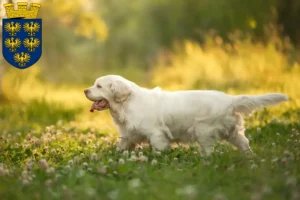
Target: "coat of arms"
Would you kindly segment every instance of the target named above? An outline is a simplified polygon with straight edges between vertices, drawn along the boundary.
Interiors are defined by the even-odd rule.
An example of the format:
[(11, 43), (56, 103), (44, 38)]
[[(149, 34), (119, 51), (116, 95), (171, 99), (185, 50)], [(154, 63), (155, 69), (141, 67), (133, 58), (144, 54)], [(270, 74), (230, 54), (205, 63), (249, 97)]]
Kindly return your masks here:
[(38, 61), (41, 56), (42, 52), (42, 20), (36, 18), (38, 14), (40, 8), (40, 4), (31, 4), (30, 10), (27, 9), (27, 3), (23, 2), (17, 2), (18, 9), (14, 11), (14, 6), (12, 3), (4, 4), (8, 18), (3, 20), (3, 26), (2, 35), (3, 55), (7, 62), (13, 66), (20, 69), (24, 69), (30, 67)]

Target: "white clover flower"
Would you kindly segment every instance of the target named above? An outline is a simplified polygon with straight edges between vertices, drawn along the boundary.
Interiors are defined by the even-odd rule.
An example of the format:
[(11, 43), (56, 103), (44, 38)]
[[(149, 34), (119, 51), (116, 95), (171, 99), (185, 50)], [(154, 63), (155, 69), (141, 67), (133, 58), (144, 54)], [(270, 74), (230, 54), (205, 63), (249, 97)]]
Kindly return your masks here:
[(55, 169), (53, 167), (49, 167), (46, 169), (46, 173), (49, 174), (54, 174), (55, 173)]
[(15, 143), (14, 147), (15, 145), (15, 149), (16, 147), (17, 149), (21, 146), (17, 143)]
[(48, 164), (46, 160), (45, 159), (41, 159), (40, 161), (39, 159), (39, 164), (40, 168), (44, 169), (48, 168), (49, 165)]
[(261, 128), (259, 127), (257, 127), (257, 133), (261, 133)]
[(21, 181), (23, 185), (29, 185), (30, 183), (31, 182), (27, 179), (22, 179)]
[(90, 187), (89, 189), (88, 187), (85, 191), (85, 193), (89, 196), (94, 196), (96, 194), (96, 190), (95, 189)]
[(156, 153), (154, 153), (158, 156), (161, 156), (161, 152), (160, 151), (156, 151)]
[(234, 171), (235, 167), (235, 165), (233, 164), (231, 165), (226, 169), (231, 172)]
[(21, 177), (26, 178), (30, 175), (29, 174), (27, 170), (23, 170), (21, 174)]
[(143, 154), (143, 152), (139, 152), (138, 155), (140, 158)]
[(158, 161), (157, 163), (157, 160), (154, 159), (150, 162), (152, 163), (150, 164), (154, 166), (157, 165)]
[(143, 155), (139, 157), (139, 161), (144, 162), (148, 162), (148, 158), (145, 156)]
[(281, 134), (277, 132), (276, 135), (279, 136)]
[(83, 154), (82, 152), (80, 155), (81, 158), (84, 158), (85, 156), (84, 152)]
[(0, 163), (0, 176), (4, 176), (9, 175), (9, 171), (3, 163)]
[(123, 156), (128, 157), (129, 153), (127, 150), (123, 152)]
[(121, 158), (121, 160), (120, 158), (118, 163), (121, 165), (124, 165), (125, 163), (124, 159)]
[(107, 194), (108, 198), (113, 200), (118, 198), (119, 193), (119, 189), (115, 189), (117, 190), (114, 190), (110, 192)]
[(91, 160), (96, 161), (98, 160), (98, 157), (96, 153), (92, 153), (90, 157)]
[(139, 188), (141, 186), (142, 182), (141, 183), (140, 179), (136, 178), (134, 179), (133, 179), (129, 181), (128, 180), (128, 184), (129, 188), (134, 189)]
[(127, 160), (129, 161), (133, 161), (133, 162), (137, 161), (137, 157), (134, 155), (133, 155)]
[(52, 154), (56, 154), (56, 150), (54, 149), (53, 149), (49, 152)]
[(33, 160), (29, 159), (30, 160), (27, 160), (25, 165), (27, 169), (28, 170), (32, 170), (32, 167), (34, 163)]
[(107, 172), (107, 168), (109, 167), (106, 166), (101, 167), (98, 171), (98, 173), (102, 174), (106, 174)]
[(87, 139), (85, 142), (87, 143), (85, 144), (89, 144), (93, 141), (91, 139)]
[(273, 141), (272, 146), (276, 146), (275, 141), (274, 143)]
[(77, 156), (75, 156), (74, 159), (74, 163), (77, 164), (80, 162), (80, 158)]
[(83, 177), (86, 173), (84, 170), (80, 169), (79, 169), (76, 174), (76, 177), (79, 178)]
[(178, 158), (176, 157), (172, 160), (174, 160), (174, 162), (178, 162)]
[(109, 159), (108, 162), (110, 164), (114, 162), (112, 159)]
[(85, 170), (88, 166), (88, 163), (86, 162), (85, 161), (82, 165)]
[(58, 126), (62, 126), (62, 122), (63, 124), (62, 120), (58, 120), (56, 124)]
[(74, 162), (73, 160), (69, 160), (68, 163), (68, 165), (73, 166)]
[(285, 182), (286, 186), (295, 187), (297, 184), (297, 179), (294, 177), (288, 177)]
[(45, 129), (46, 133), (49, 133), (51, 131), (51, 127), (49, 126), (48, 125)]
[(177, 189), (176, 192), (178, 195), (185, 195), (189, 197), (195, 197), (197, 193), (197, 190), (195, 186), (191, 185), (188, 185), (182, 188)]
[(272, 188), (268, 185), (264, 185), (262, 188), (262, 193), (265, 194), (270, 194), (272, 192)]
[(70, 171), (71, 167), (70, 165), (66, 165), (64, 168), (65, 170)]
[(273, 160), (270, 162), (275, 163), (280, 159), (277, 158), (273, 158), (275, 159), (271, 159)]
[(258, 166), (254, 163), (250, 166), (251, 171), (252, 170), (258, 169), (257, 168)]
[(135, 156), (136, 154), (136, 152), (135, 151), (131, 151), (131, 156)]

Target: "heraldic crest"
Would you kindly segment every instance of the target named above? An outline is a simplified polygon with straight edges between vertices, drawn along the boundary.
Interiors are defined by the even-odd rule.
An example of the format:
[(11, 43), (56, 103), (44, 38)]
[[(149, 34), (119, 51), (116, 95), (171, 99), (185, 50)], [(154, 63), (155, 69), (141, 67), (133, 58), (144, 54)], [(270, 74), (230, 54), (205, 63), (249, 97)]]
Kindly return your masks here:
[(38, 13), (40, 8), (40, 4), (31, 4), (30, 9), (27, 9), (27, 2), (17, 2), (17, 10), (14, 10), (14, 4), (10, 3), (4, 5), (8, 19), (3, 19), (2, 40), (2, 49), (3, 55), (7, 62), (13, 66), (20, 69), (24, 69), (30, 67), (38, 61), (41, 56), (42, 52), (42, 20), (37, 18)]

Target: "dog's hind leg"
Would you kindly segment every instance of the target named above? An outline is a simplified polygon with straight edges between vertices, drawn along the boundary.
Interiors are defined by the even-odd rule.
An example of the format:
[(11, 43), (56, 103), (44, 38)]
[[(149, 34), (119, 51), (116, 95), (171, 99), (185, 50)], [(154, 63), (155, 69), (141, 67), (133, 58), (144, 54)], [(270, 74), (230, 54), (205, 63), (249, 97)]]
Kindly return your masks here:
[(229, 142), (240, 150), (247, 153), (253, 153), (250, 146), (249, 145), (249, 141), (244, 134), (238, 133), (227, 139), (228, 143)]
[(240, 150), (247, 153), (253, 153), (249, 145), (249, 141), (244, 134), (245, 130), (244, 125), (244, 120), (242, 116), (238, 114), (235, 114), (236, 120), (237, 120), (233, 130), (231, 132), (228, 138), (226, 138), (227, 141), (236, 147)]

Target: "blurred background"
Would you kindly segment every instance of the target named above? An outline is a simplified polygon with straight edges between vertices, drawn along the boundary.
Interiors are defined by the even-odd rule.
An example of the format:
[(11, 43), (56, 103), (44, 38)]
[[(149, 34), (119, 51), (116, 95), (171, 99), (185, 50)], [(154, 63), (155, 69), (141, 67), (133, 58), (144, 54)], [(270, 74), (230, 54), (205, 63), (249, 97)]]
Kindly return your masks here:
[[(290, 103), (281, 105), (285, 108), (279, 112), (284, 114), (289, 110), (297, 111), (299, 118), (300, 73), (300, 0), (255, 0), (249, 1), (227, 0), (102, 0), (34, 0), (27, 3), (41, 3), (39, 16), (43, 21), (43, 51), (41, 59), (33, 66), (22, 71), (11, 66), (0, 55), (0, 95), (2, 110), (2, 125), (9, 121), (17, 121), (21, 115), (18, 107), (13, 113), (11, 108), (6, 106), (21, 107), (25, 109), (35, 109), (30, 103), (35, 102), (36, 110), (32, 111), (32, 117), (42, 118), (34, 112), (47, 113), (45, 119), (53, 109), (52, 104), (56, 104), (58, 108), (81, 109), (74, 117), (75, 121), (86, 120), (93, 116), (108, 114), (88, 114), (90, 103), (83, 95), (83, 89), (93, 84), (96, 78), (108, 74), (119, 74), (146, 87), (160, 86), (166, 90), (189, 89), (206, 89), (221, 90), (232, 94), (243, 93), (255, 94), (269, 92), (284, 92), (291, 97)], [(3, 4), (16, 1), (1, 0), (0, 18), (6, 18)], [(22, 121), (34, 122), (26, 114)], [(63, 116), (52, 116), (53, 124)], [(11, 117), (14, 113), (19, 116)]]

